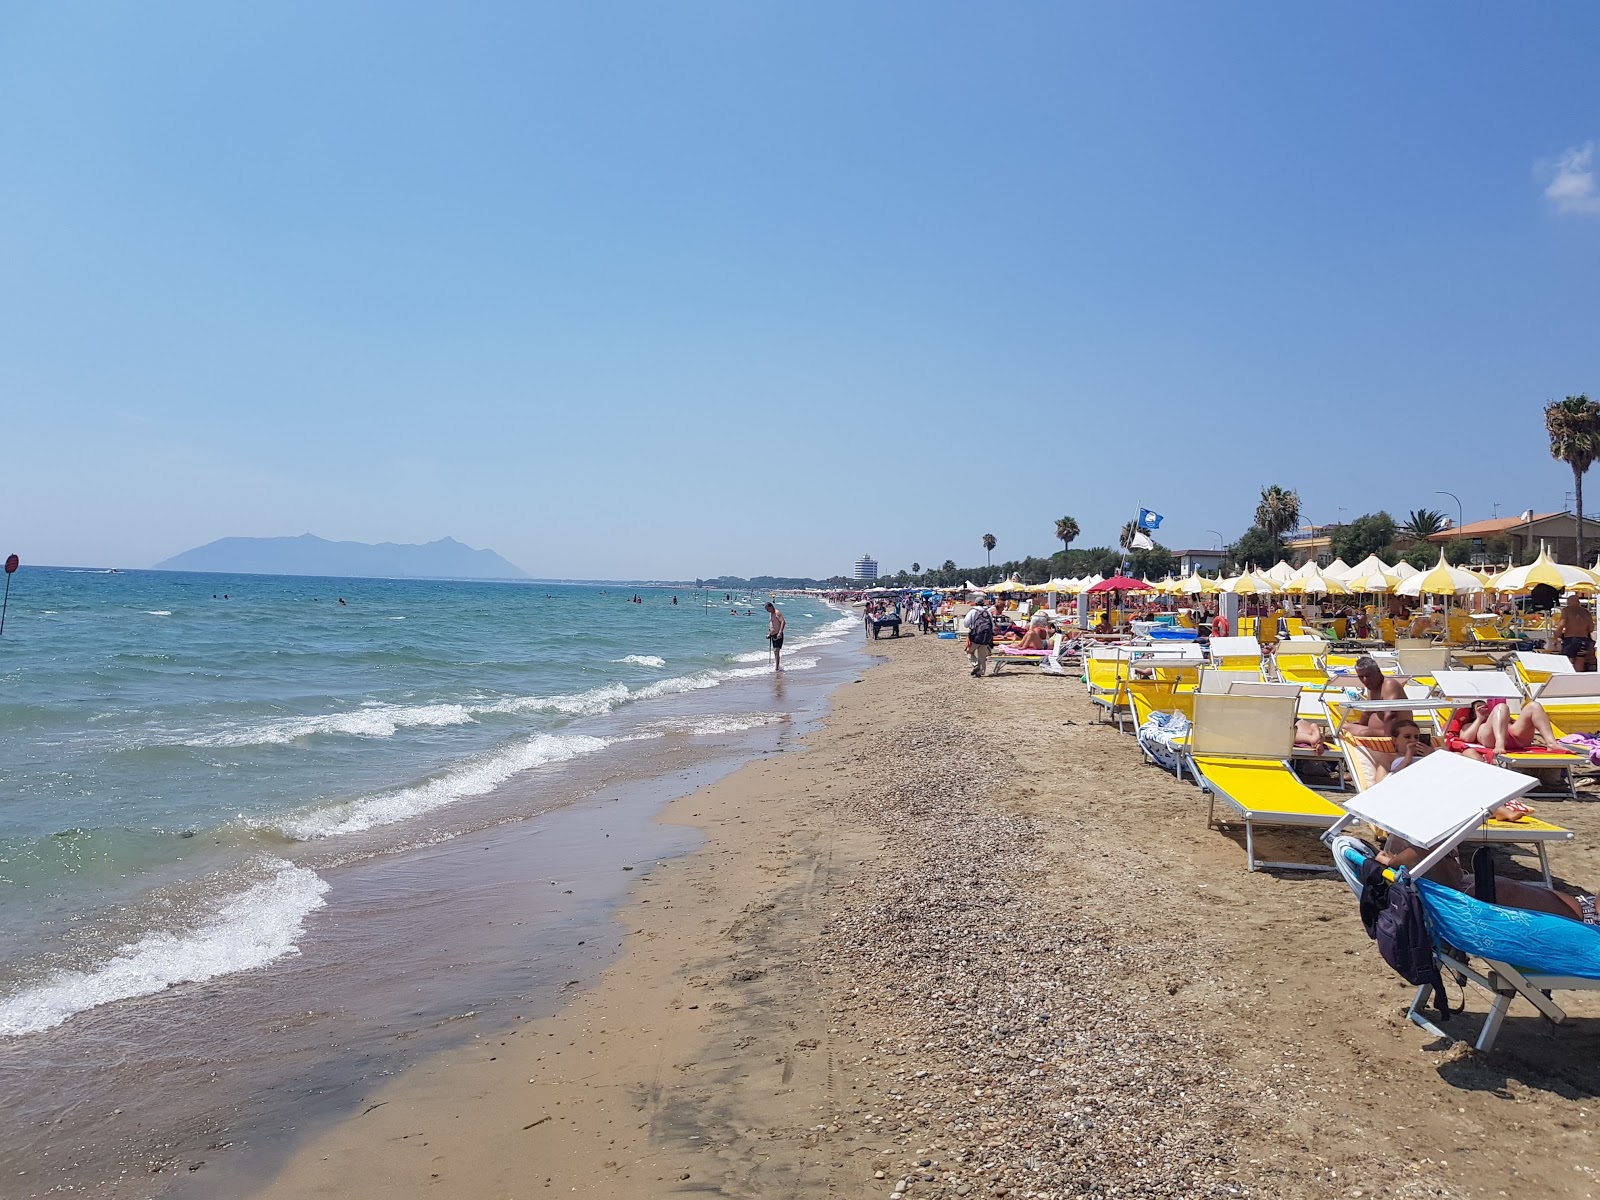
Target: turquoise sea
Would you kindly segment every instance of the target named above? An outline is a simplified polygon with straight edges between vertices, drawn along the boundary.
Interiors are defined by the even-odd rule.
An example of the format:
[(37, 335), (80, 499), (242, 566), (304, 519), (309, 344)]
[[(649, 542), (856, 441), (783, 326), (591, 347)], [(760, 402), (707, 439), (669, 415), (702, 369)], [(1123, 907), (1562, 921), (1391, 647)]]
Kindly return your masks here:
[[(694, 744), (789, 719), (774, 697), (762, 595), (524, 583), (389, 581), (27, 568), (15, 575), (0, 660), (0, 1037), (21, 1037), (60, 1025), (89, 1008), (259, 966), (294, 953), (309, 915), (325, 904), (327, 867), (391, 854), (562, 804), (568, 785), (563, 764)], [(785, 673), (812, 670), (822, 649), (852, 634), (857, 622), (805, 596), (779, 599), (789, 620)]]

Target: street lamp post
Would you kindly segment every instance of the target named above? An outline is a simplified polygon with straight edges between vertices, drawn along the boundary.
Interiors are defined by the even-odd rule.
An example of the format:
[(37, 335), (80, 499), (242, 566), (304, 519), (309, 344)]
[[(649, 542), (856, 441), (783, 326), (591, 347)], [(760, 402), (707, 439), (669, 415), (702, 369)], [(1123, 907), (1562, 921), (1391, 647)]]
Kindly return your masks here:
[(1458, 519), (1457, 530), (1464, 524), (1464, 515), (1461, 502), (1452, 492), (1441, 490), (1436, 490), (1436, 494), (1440, 494), (1448, 496), (1456, 502), (1458, 509)]

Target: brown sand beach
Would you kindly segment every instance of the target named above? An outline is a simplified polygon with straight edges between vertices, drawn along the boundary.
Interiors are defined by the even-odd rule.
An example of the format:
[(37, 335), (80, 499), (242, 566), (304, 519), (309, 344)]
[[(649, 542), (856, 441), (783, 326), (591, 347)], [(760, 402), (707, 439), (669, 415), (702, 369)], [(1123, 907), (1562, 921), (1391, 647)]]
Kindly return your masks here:
[[(918, 637), (873, 645), (883, 662), (837, 692), (832, 713), (802, 751), (771, 755), (670, 806), (663, 819), (702, 828), (704, 848), (651, 869), (620, 916), (622, 956), (560, 1013), (431, 1057), (365, 1097), (352, 1115), (302, 1142), (269, 1180), (193, 1176), (171, 1194), (273, 1197), (726, 1196), (1593, 1196), (1600, 1187), (1600, 1000), (1573, 999), (1573, 1023), (1558, 1029), (1517, 1005), (1491, 1055), (1437, 1041), (1402, 1018), (1411, 990), (1381, 962), (1361, 928), (1350, 893), (1333, 877), (1246, 872), (1238, 838), (1206, 827), (1202, 794), (1141, 761), (1131, 739), (1097, 723), (1076, 680), (1021, 673), (973, 680), (951, 643)], [(1579, 835), (1552, 853), (1557, 876), (1574, 884), (1600, 883), (1600, 813), (1587, 787), (1580, 801), (1539, 806)], [(1271, 850), (1311, 861), (1322, 851), (1311, 834), (1293, 834)], [(1470, 1037), (1484, 1013), (1480, 992), (1451, 1027)]]

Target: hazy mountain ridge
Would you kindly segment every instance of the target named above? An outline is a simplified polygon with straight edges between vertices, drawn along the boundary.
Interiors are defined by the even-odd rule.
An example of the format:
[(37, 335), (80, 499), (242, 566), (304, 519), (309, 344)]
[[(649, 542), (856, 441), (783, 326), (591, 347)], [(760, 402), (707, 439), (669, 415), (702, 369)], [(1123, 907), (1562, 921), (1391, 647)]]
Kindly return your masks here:
[(308, 533), (295, 537), (227, 537), (181, 553), (154, 565), (157, 570), (233, 573), (396, 578), (524, 579), (527, 573), (490, 549), (475, 549), (448, 536), (427, 544), (333, 542)]

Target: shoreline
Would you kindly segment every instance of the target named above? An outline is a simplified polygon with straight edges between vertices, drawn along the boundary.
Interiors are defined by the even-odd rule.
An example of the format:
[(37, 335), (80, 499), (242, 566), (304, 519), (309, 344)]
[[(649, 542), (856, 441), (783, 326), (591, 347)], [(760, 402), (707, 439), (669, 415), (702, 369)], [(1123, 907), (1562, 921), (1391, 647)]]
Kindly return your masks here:
[[(860, 661), (849, 640), (817, 648), (825, 661), (786, 680), (736, 678), (728, 689), (666, 697), (655, 720), (686, 731), (532, 774), (459, 814), (462, 831), (347, 860), (344, 848), (309, 842), (302, 852), (334, 887), (291, 955), (257, 968), (89, 1009), (55, 1028), (0, 1043), (0, 1064), (11, 1086), (0, 1171), (23, 1196), (70, 1189), (133, 1199), (167, 1192), (175, 1175), (206, 1181), (233, 1169), (265, 1171), (305, 1133), (344, 1116), (356, 1093), (476, 1034), (559, 1008), (575, 982), (586, 984), (616, 953), (615, 910), (640, 872), (693, 844), (693, 832), (652, 821), (664, 803), (780, 748), (811, 727), (836, 680), (854, 678)], [(730, 706), (762, 720), (717, 718)]]
[[(1207, 828), (1198, 791), (1140, 763), (1130, 739), (1096, 723), (1076, 681), (1028, 675), (972, 680), (949, 645), (923, 637), (869, 647), (883, 662), (836, 692), (828, 716), (799, 752), (769, 756), (669, 806), (660, 820), (698, 825), (702, 847), (655, 870), (620, 914), (625, 953), (559, 1013), (497, 1040), (436, 1056), (364, 1099), (364, 1112), (308, 1139), (274, 1176), (209, 1194), (258, 1197), (577, 1194), (1012, 1196), (1397, 1196), (1588, 1195), (1599, 1082), (1600, 1013), (1589, 1004), (1574, 1027), (1549, 1031), (1525, 1014), (1507, 1020), (1502, 1053), (1486, 1063), (1460, 1045), (1439, 1049), (1401, 1017), (1410, 992), (1375, 958), (1342, 883), (1245, 872), (1236, 838)], [(1600, 823), (1570, 803), (1596, 836), (1557, 868), (1577, 879), (1592, 876)]]

